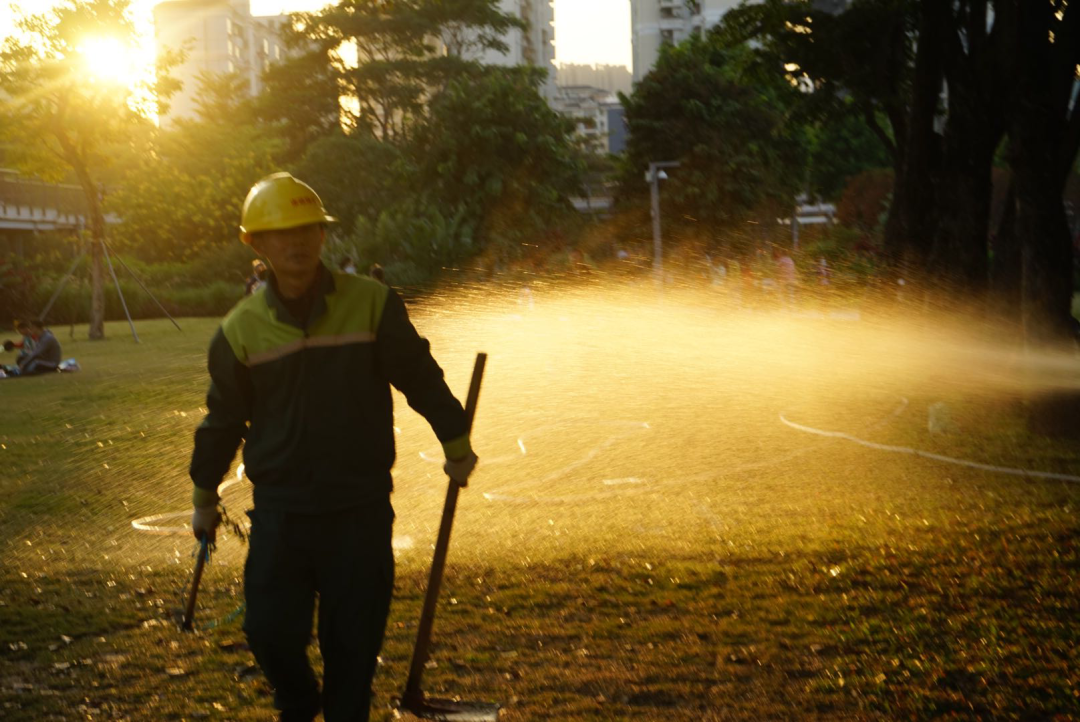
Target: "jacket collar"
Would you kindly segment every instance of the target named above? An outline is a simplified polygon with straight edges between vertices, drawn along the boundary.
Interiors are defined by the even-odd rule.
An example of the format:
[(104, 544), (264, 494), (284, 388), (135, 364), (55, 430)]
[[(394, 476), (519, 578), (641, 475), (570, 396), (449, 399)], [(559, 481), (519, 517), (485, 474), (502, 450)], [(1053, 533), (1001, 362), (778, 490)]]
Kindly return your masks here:
[(320, 263), (317, 276), (314, 282), (314, 291), (308, 291), (314, 294), (313, 302), (307, 319), (296, 319), (282, 300), (279, 294), (275, 275), (271, 270), (265, 292), (267, 302), (278, 320), (301, 329), (307, 328), (324, 315), (327, 309), (326, 296), (336, 291), (336, 285), (332, 274), (323, 263)]

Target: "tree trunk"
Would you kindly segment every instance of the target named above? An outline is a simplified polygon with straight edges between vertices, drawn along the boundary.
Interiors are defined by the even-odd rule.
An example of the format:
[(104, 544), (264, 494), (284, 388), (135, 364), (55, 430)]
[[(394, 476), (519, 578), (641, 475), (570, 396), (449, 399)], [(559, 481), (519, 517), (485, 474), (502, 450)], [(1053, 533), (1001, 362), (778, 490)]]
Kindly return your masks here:
[(942, 175), (941, 191), (938, 200), (942, 210), (930, 262), (932, 274), (963, 298), (976, 305), (984, 303), (988, 282), (988, 238), (991, 201), (991, 173), (992, 153), (977, 147), (958, 149), (957, 156), (951, 159)]
[[(1003, 2), (1001, 21), (1010, 21), (1008, 56), (1011, 86), (1009, 130), (1016, 195), (1016, 231), (1021, 253), (1021, 318), (1026, 353), (1032, 359), (1071, 351), (1072, 246), (1063, 200), (1065, 176), (1062, 153), (1068, 142), (1067, 116), (1071, 95), (1078, 27), (1078, 9), (1068, 9), (1065, 22), (1058, 25), (1051, 6), (1019, 0)], [(1029, 426), (1035, 431), (1050, 435), (1080, 438), (1080, 395), (1051, 388), (1048, 392), (1032, 393), (1029, 399)], [(1031, 376), (1033, 388), (1047, 388), (1040, 377)], [(1047, 32), (1052, 26), (1060, 31), (1056, 36)]]
[(1021, 251), (1016, 230), (1016, 189), (1014, 179), (1010, 178), (1005, 205), (1002, 216), (992, 242), (993, 256), (991, 271), (991, 311), (994, 317), (1013, 327), (1016, 339), (1022, 339), (1022, 328), (1020, 322), (1021, 294)]
[(1070, 339), (1072, 282), (1072, 251), (1070, 234), (1062, 198), (1063, 188), (1057, 173), (1057, 139), (1034, 133), (1017, 145), (1017, 162), (1015, 167), (1017, 194), (1016, 227), (1021, 249), (1021, 317), (1026, 345), (1030, 348), (1065, 347)]
[(89, 332), (89, 340), (104, 340), (104, 319), (105, 305), (104, 301), (103, 248), (100, 238), (96, 234), (92, 234), (90, 251), (91, 259), (91, 302)]
[(904, 152), (898, 162), (893, 201), (885, 231), (885, 248), (892, 260), (907, 268), (906, 273), (925, 269), (937, 219), (934, 211), (941, 157), (940, 136), (935, 132), (934, 123), (940, 99), (944, 70), (944, 45), (942, 34), (946, 31), (947, 11), (938, 0), (920, 0), (919, 42), (915, 63), (913, 88), (906, 126), (908, 140), (903, 144)]
[(57, 132), (55, 135), (64, 153), (65, 158), (78, 177), (84, 198), (87, 204), (91, 235), (91, 302), (89, 332), (89, 340), (99, 340), (104, 338), (104, 328), (103, 245), (105, 233), (105, 221), (101, 206), (101, 198), (98, 187), (91, 176), (87, 162), (74, 143), (62, 132)]
[[(995, 86), (994, 65), (986, 27), (986, 0), (967, 5), (970, 18), (954, 10), (938, 20), (948, 25), (939, 38), (944, 44), (944, 63), (947, 82), (948, 116), (944, 132), (942, 169), (938, 196), (939, 218), (930, 258), (930, 274), (978, 311), (984, 309), (989, 281), (988, 237), (992, 195), (992, 169), (994, 152), (1004, 132), (1004, 124)], [(962, 29), (967, 43), (960, 42)]]

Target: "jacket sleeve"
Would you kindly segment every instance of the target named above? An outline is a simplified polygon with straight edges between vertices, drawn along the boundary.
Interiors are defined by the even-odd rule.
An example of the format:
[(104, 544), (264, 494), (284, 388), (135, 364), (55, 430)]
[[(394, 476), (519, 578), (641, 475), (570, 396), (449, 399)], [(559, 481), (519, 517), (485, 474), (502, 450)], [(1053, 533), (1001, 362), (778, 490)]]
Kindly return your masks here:
[(60, 346), (58, 341), (52, 333), (45, 333), (38, 341), (31, 352), (22, 357), (19, 363), (20, 367), (25, 367), (34, 361), (38, 361), (54, 365), (58, 365), (60, 360), (61, 352)]
[(207, 396), (207, 414), (195, 433), (194, 448), (189, 473), (195, 485), (195, 498), (197, 507), (216, 501), (216, 489), (227, 472), (246, 433), (251, 414), (251, 386), (248, 368), (237, 359), (223, 332), (219, 329), (211, 342), (208, 361), (211, 384)]
[(392, 385), (404, 394), (409, 405), (428, 421), (442, 445), (447, 458), (456, 459), (466, 456), (471, 450), (468, 431), (468, 422), (461, 404), (453, 395), (444, 380), (443, 372), (431, 354), (429, 342), (420, 336), (409, 320), (405, 306), (400, 297), (391, 289), (388, 294), (376, 335), (376, 353), (382, 372)]

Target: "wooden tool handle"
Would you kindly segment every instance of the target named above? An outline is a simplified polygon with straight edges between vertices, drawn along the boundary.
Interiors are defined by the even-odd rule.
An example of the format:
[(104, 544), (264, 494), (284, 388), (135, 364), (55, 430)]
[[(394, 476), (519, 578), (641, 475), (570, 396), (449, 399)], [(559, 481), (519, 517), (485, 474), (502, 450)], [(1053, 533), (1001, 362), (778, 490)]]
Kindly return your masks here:
[[(431, 569), (408, 678), (402, 700), (406, 706), (422, 702), (423, 696), (421, 684), (424, 667), (429, 657), (429, 649), (436, 606), (452, 528), (459, 488), (456, 482), (451, 479), (449, 483)], [(478, 353), (475, 364), (465, 405), (468, 427), (471, 432), (487, 357), (486, 353)]]

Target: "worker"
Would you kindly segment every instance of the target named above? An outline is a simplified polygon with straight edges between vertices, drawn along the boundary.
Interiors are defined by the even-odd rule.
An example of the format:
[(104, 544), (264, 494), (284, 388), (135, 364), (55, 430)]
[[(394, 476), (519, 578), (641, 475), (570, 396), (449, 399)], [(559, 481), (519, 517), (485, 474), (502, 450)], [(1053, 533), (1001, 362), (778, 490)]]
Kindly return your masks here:
[[(392, 289), (367, 277), (330, 271), (320, 260), (328, 223), (333, 222), (312, 188), (287, 173), (275, 173), (254, 184), (243, 205), (240, 238), (269, 263), (268, 285), (238, 303), (225, 318), (210, 344), (208, 413), (196, 431), (190, 473), (194, 483), (192, 528), (196, 537), (212, 539), (220, 519), (217, 489), (243, 439), (245, 471), (253, 484), (250, 544), (244, 575), (246, 606), (244, 629), (256, 659), (273, 688), (282, 720), (312, 720), (321, 710), (326, 720), (368, 720), (372, 681), (389, 611), (393, 582), (391, 471), (395, 456), (391, 383), (431, 425), (446, 454), (445, 472), (463, 488), (478, 459), (471, 449), (465, 412), (448, 387), (427, 343), (410, 323), (403, 301)], [(318, 640), (324, 664), (322, 693), (306, 656), (318, 597)]]

